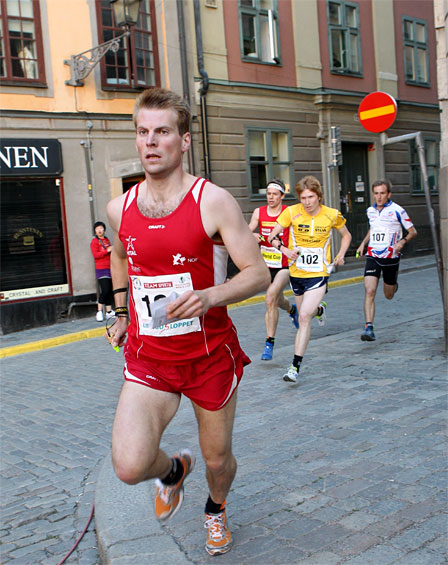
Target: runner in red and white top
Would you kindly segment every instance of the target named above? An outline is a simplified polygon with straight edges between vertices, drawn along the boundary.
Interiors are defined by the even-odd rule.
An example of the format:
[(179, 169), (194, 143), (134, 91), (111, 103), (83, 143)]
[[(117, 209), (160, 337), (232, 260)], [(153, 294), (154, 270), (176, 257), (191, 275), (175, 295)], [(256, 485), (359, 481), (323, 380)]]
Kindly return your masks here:
[[(383, 274), (383, 288), (385, 297), (389, 300), (393, 298), (398, 288), (398, 274), (400, 257), (405, 244), (417, 236), (417, 232), (405, 209), (391, 200), (392, 185), (389, 180), (378, 180), (373, 183), (372, 190), (375, 203), (367, 209), (367, 215), (369, 220), (370, 228), (357, 250), (357, 257), (362, 257), (366, 243), (368, 243), (366, 264), (364, 274), (365, 293), (364, 308), (366, 322), (365, 327), (361, 335), (361, 341), (372, 341), (376, 340), (373, 324), (375, 312), (375, 297), (381, 274)], [(406, 235), (402, 236), (405, 230)]]
[[(253, 232), (258, 229), (258, 233), (253, 233), (258, 243), (263, 257), (271, 275), (271, 283), (266, 294), (266, 309), (265, 320), (267, 337), (264, 350), (261, 356), (261, 360), (272, 360), (279, 315), (278, 308), (280, 308), (288, 313), (295, 327), (298, 328), (298, 314), (295, 304), (291, 305), (282, 292), (289, 281), (289, 266), (288, 257), (278, 250), (267, 240), (277, 222), (277, 218), (287, 206), (282, 203), (285, 196), (285, 183), (280, 179), (274, 178), (268, 184), (266, 190), (267, 205), (255, 209), (250, 220), (249, 227)], [(285, 248), (289, 246), (289, 228), (285, 228), (280, 234)]]
[[(190, 145), (190, 110), (182, 97), (168, 90), (155, 88), (145, 91), (138, 97), (135, 108), (136, 146), (145, 174), (145, 180), (126, 194), (112, 200), (107, 207), (109, 222), (116, 235), (111, 261), (111, 268), (116, 304), (117, 321), (109, 330), (108, 338), (114, 347), (125, 345), (125, 381), (120, 395), (113, 429), (112, 454), (115, 471), (121, 480), (132, 485), (153, 478), (157, 479), (155, 510), (157, 519), (166, 520), (178, 511), (183, 499), (184, 480), (194, 468), (195, 458), (190, 449), (183, 449), (171, 458), (160, 448), (162, 434), (177, 411), (182, 393), (191, 400), (198, 423), (199, 441), (206, 467), (209, 493), (205, 509), (206, 549), (211, 555), (228, 552), (233, 539), (226, 520), (225, 500), (236, 472), (236, 462), (232, 452), (232, 433), (236, 402), (235, 392), (245, 364), (250, 362), (239, 345), (235, 330), (226, 312), (226, 305), (249, 297), (265, 289), (269, 281), (268, 272), (236, 200), (225, 190), (203, 179), (197, 179), (183, 170), (182, 160)], [(225, 282), (227, 250), (240, 272)], [(126, 297), (128, 282), (130, 295), (129, 324)]]

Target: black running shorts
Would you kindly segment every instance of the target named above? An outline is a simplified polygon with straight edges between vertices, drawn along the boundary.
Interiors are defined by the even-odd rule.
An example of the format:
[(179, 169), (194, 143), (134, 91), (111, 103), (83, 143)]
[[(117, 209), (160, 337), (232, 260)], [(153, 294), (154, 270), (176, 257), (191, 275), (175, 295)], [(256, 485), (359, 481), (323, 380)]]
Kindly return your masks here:
[(393, 286), (397, 283), (399, 268), (399, 258), (389, 259), (378, 259), (368, 256), (367, 255), (365, 267), (364, 276), (373, 276), (379, 279), (382, 272), (383, 276), (383, 280), (385, 284)]

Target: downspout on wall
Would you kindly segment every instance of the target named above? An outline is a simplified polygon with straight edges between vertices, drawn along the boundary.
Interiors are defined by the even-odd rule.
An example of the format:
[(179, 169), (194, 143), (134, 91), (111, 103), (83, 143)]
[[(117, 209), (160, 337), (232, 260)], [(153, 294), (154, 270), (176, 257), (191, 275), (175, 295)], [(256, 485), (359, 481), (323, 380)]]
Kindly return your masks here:
[[(191, 106), (189, 83), (189, 79), (186, 42), (185, 25), (185, 20), (183, 4), (183, 0), (177, 0), (177, 5), (178, 25), (179, 35), (180, 51), (182, 75), (182, 81), (183, 97)], [(194, 147), (192, 142), (188, 153), (189, 171), (194, 177), (195, 175)]]
[(194, 6), (195, 26), (196, 36), (197, 58), (198, 69), (202, 79), (202, 85), (199, 92), (200, 96), (200, 101), (201, 117), (204, 164), (204, 177), (211, 180), (210, 160), (209, 151), (208, 128), (206, 96), (209, 86), (209, 78), (204, 66), (203, 50), (201, 21), (200, 16), (200, 5), (199, 0), (194, 0)]

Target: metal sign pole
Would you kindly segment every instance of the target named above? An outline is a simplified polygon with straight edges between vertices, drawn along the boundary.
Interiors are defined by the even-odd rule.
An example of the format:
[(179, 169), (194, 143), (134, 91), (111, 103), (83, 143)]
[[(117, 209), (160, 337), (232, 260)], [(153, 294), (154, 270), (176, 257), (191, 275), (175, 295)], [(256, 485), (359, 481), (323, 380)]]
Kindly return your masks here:
[(423, 186), (428, 213), (431, 232), (435, 253), (438, 272), (439, 282), (442, 298), (442, 303), (445, 311), (443, 284), (443, 268), (441, 254), (436, 229), (434, 212), (432, 206), (427, 171), (424, 147), (423, 137), (421, 132), (416, 132), (414, 133), (406, 134), (399, 136), (388, 138), (386, 133), (381, 133), (381, 141), (383, 146), (410, 140), (415, 140), (416, 142), (423, 181)]

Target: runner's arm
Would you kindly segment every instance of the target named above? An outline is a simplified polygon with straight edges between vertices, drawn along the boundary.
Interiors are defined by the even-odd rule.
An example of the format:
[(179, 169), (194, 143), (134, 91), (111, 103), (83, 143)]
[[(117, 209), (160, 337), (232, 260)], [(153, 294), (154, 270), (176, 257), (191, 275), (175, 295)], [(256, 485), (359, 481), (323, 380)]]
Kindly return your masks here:
[(167, 307), (168, 319), (180, 318), (184, 319), (202, 315), (210, 308), (225, 305), (243, 300), (266, 289), (270, 282), (269, 273), (255, 240), (244, 218), (237, 202), (228, 192), (214, 185), (208, 185), (204, 191), (201, 203), (201, 213), (205, 230), (208, 235), (214, 239), (221, 239), (238, 269), (239, 273), (224, 283), (201, 290), (186, 292)]
[[(271, 233), (268, 238), (269, 243), (270, 243), (290, 260), (294, 261), (298, 259), (299, 254), (296, 250), (287, 248), (286, 246), (280, 244), (278, 236), (284, 228), (282, 225), (277, 222)], [(273, 242), (274, 238), (276, 241)]]
[[(127, 257), (126, 252), (118, 236), (124, 199), (124, 195), (109, 202), (106, 209), (109, 223), (114, 233), (114, 244), (112, 248), (110, 268), (111, 268), (112, 284), (114, 289), (124, 288), (128, 288), (128, 282)], [(106, 335), (106, 339), (114, 346), (123, 346), (126, 334), (129, 321), (127, 317), (119, 316), (117, 321), (109, 331), (113, 339)], [(127, 306), (126, 300), (127, 294), (124, 292), (114, 294), (114, 299), (115, 307), (123, 307)]]
[(394, 251), (397, 252), (401, 253), (406, 243), (413, 239), (417, 236), (417, 231), (414, 227), (410, 227), (405, 237), (401, 238), (394, 246)]
[(352, 238), (351, 234), (345, 225), (338, 230), (338, 231), (342, 237), (339, 251), (336, 256), (334, 260), (334, 265), (343, 265), (345, 262), (345, 255), (350, 245)]
[(364, 250), (364, 248), (367, 242), (369, 241), (370, 237), (370, 228), (359, 246), (356, 252), (359, 256), (363, 256)]
[(251, 219), (249, 223), (249, 229), (255, 234), (253, 234), (258, 244), (261, 240), (261, 236), (259, 233), (255, 233), (255, 230), (258, 228), (259, 224), (259, 208), (256, 208), (253, 212)]

